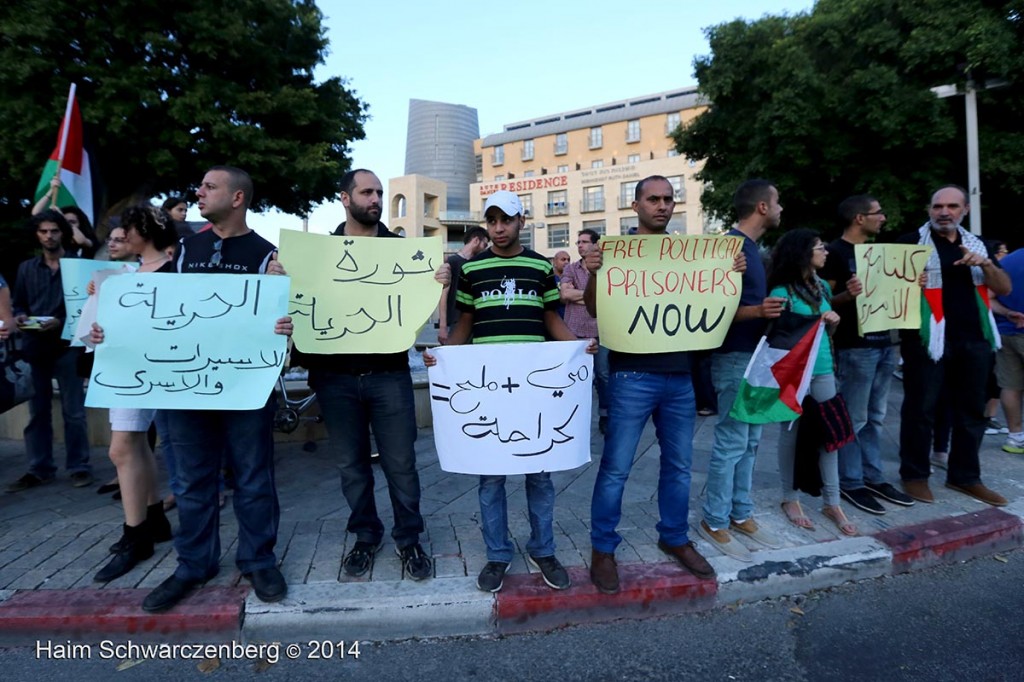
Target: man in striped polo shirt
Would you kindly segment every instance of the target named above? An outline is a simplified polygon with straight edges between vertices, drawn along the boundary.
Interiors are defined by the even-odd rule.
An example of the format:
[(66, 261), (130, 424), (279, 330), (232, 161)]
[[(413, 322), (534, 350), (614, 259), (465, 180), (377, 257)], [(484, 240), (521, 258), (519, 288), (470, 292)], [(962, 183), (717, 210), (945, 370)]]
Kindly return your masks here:
[[(484, 213), (491, 246), (464, 265), (458, 283), (456, 303), (460, 316), (447, 341), (447, 345), (466, 343), (472, 333), (472, 343), (544, 342), (547, 335), (557, 341), (577, 340), (557, 313), (560, 298), (551, 264), (541, 255), (522, 246), (519, 232), (524, 225), (524, 211), (520, 199), (513, 193), (502, 190), (491, 195), (486, 202)], [(482, 532), (489, 559), (478, 577), (478, 589), (489, 592), (499, 591), (514, 554), (514, 546), (509, 536), (505, 476), (481, 475), (479, 489)], [(554, 489), (549, 472), (526, 474), (526, 494), (532, 534), (526, 545), (530, 563), (540, 570), (546, 583), (554, 589), (567, 589), (571, 579), (556, 557), (553, 530)], [(593, 338), (587, 352), (596, 353), (598, 344)]]

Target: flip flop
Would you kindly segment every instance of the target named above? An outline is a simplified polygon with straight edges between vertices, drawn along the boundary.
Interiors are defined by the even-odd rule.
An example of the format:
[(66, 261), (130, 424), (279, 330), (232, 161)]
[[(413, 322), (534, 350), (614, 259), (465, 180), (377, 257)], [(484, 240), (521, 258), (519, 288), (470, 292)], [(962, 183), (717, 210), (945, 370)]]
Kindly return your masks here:
[[(784, 502), (780, 505), (783, 512), (789, 522), (799, 528), (813, 531), (815, 527), (813, 523), (804, 513), (798, 501)], [(794, 505), (798, 513), (794, 515), (787, 511), (787, 505)]]
[(838, 529), (843, 535), (850, 536), (858, 536), (859, 532), (856, 525), (848, 520), (840, 507), (823, 507), (822, 514), (827, 518), (834, 522)]

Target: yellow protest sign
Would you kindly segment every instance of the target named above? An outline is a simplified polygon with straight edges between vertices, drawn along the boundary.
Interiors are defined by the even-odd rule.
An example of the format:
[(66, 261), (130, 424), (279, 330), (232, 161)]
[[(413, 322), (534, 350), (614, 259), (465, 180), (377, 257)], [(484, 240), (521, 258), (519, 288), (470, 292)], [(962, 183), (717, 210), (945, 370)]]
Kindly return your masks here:
[(603, 266), (597, 274), (597, 300), (599, 333), (602, 345), (616, 351), (654, 353), (715, 348), (721, 345), (738, 307), (742, 284), (742, 274), (731, 270), (734, 258), (742, 249), (742, 238), (705, 235), (637, 235), (601, 238)]
[(417, 332), (437, 307), (442, 287), (434, 278), (434, 272), (442, 262), (442, 244), (439, 238), (391, 238), (318, 235), (283, 229), (280, 234), (279, 259), (291, 278), (289, 313), (293, 319), (293, 340), (301, 352), (317, 354), (352, 353), (391, 353), (405, 351), (414, 344)]
[(921, 322), (921, 288), (918, 281), (932, 250), (932, 246), (896, 244), (856, 244), (855, 248), (856, 273), (863, 287), (863, 293), (855, 299), (859, 334), (897, 329), (919, 329)]

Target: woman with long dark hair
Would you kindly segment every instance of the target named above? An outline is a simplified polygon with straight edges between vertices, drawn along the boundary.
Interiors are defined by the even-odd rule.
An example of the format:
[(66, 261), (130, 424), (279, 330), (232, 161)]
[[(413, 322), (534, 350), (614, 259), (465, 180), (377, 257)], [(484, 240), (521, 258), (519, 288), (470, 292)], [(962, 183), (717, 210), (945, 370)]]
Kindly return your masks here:
[[(165, 514), (157, 483), (157, 464), (147, 439), (147, 432), (154, 417), (155, 409), (110, 408), (110, 420), (112, 433), (109, 455), (117, 470), (125, 516), (122, 538), (112, 547), (113, 559), (93, 577), (97, 582), (106, 582), (125, 574), (141, 561), (154, 555), (154, 542), (163, 542), (171, 539), (171, 528)], [(168, 218), (161, 210), (149, 205), (140, 205), (127, 208), (121, 218), (128, 250), (139, 257), (139, 273), (163, 271), (173, 272), (165, 249), (178, 238)]]
[[(827, 255), (826, 248), (815, 231), (807, 229), (795, 229), (784, 234), (773, 251), (768, 277), (769, 296), (785, 297), (790, 312), (800, 315), (821, 316), (831, 332), (839, 322), (839, 316), (832, 310), (830, 290), (827, 284), (817, 276), (817, 271), (824, 266)], [(783, 496), (782, 509), (791, 523), (804, 529), (813, 529), (813, 523), (802, 511), (794, 485), (794, 466), (800, 418), (789, 424), (782, 424), (778, 446), (778, 456)], [(821, 447), (819, 454), (819, 467), (823, 483), (822, 490), (824, 501), (822, 513), (833, 522), (843, 535), (858, 535), (857, 527), (847, 519), (840, 505), (840, 496), (837, 451), (827, 452)], [(823, 333), (817, 356), (810, 360), (814, 366), (808, 395), (818, 402), (829, 400), (837, 394), (830, 335)]]

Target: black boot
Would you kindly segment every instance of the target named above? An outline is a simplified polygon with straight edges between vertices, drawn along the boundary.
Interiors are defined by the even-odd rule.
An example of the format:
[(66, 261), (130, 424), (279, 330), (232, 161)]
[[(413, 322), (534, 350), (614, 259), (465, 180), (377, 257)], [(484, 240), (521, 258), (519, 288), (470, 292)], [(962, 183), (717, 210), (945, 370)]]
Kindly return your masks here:
[(161, 543), (169, 541), (173, 538), (170, 522), (167, 518), (164, 510), (162, 500), (148, 506), (146, 518), (145, 522), (148, 526), (150, 535), (154, 543)]
[(135, 527), (124, 524), (122, 540), (118, 543), (122, 546), (114, 555), (105, 567), (94, 576), (94, 582), (108, 582), (127, 573), (141, 561), (152, 557), (154, 553), (153, 540), (146, 523), (144, 522)]
[[(169, 541), (173, 538), (171, 526), (163, 509), (162, 501), (147, 507), (147, 515), (144, 524), (148, 526), (153, 543), (161, 543)], [(108, 550), (112, 553), (118, 553), (124, 548), (125, 536), (122, 536), (119, 540), (111, 545)]]

